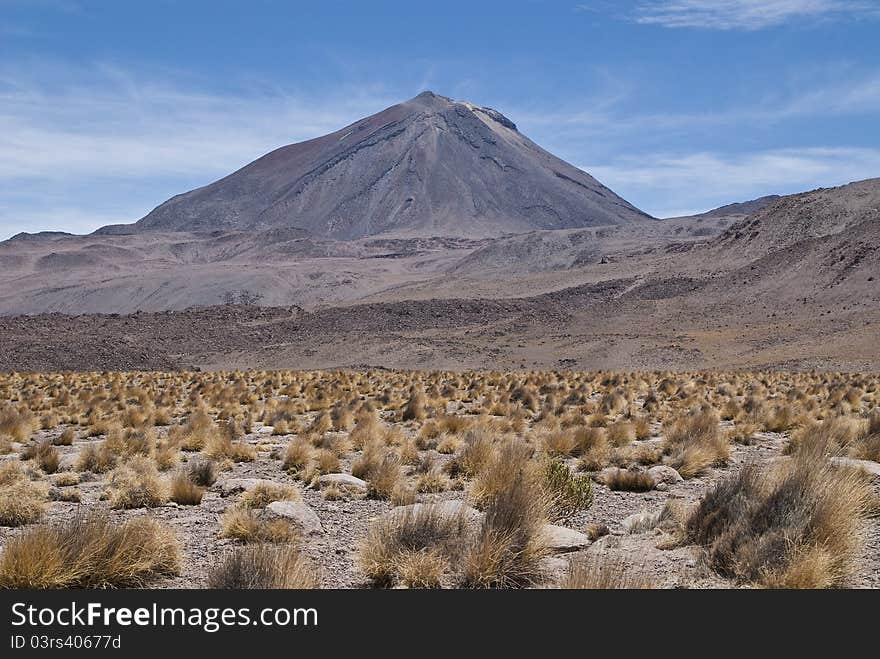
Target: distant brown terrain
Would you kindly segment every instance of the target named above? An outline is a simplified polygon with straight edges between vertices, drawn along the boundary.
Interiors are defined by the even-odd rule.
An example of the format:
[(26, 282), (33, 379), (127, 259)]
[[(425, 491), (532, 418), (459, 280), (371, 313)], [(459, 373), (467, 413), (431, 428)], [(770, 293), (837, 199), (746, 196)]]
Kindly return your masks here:
[[(514, 368), (643, 369), (764, 368), (880, 371), (880, 209), (880, 180), (874, 180), (782, 198), (725, 228), (713, 222), (709, 239), (694, 235), (694, 218), (650, 223), (643, 233), (639, 227), (545, 231), (480, 242), (423, 242), (424, 249), (401, 257), (303, 259), (291, 267), (314, 268), (319, 260), (334, 278), (355, 262), (391, 264), (417, 272), (440, 259), (446, 270), (415, 276), (401, 274), (398, 286), (362, 290), (336, 301), (275, 307), (234, 304), (136, 314), (41, 314), (0, 317), (0, 366), (3, 370), (82, 369), (253, 368), (317, 368), (378, 366), (397, 368)], [(33, 280), (24, 277), (3, 282), (6, 301), (22, 299), (10, 290)], [(15, 251), (22, 258), (43, 247), (39, 240)], [(2, 245), (9, 255), (20, 239)], [(93, 295), (109, 300), (99, 287)], [(384, 250), (400, 247), (388, 240)], [(83, 243), (87, 238), (64, 239)]]
[(660, 220), (649, 217), (588, 175), (537, 147), (498, 111), (426, 93), (328, 136), (276, 150), (224, 179), (171, 199), (134, 225), (113, 225), (86, 237), (59, 233), (21, 234), (0, 244), (0, 370), (334, 368), (661, 369), (762, 368), (880, 371), (880, 178), (783, 197), (769, 196), (689, 217)]

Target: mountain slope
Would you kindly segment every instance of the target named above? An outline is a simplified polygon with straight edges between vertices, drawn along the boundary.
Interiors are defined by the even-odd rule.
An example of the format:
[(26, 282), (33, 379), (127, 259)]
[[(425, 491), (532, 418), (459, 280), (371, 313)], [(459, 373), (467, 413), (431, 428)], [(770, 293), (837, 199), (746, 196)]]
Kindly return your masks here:
[(701, 298), (745, 310), (758, 305), (766, 309), (800, 308), (800, 313), (820, 315), (833, 309), (877, 308), (880, 299), (880, 179), (870, 179), (846, 185), (782, 197), (759, 211), (732, 225), (708, 244), (687, 253), (688, 263), (716, 276), (699, 293)]
[(378, 234), (483, 237), (545, 229), (560, 229), (622, 224), (653, 219), (612, 192), (589, 175), (550, 154), (519, 133), (515, 124), (496, 111), (426, 92), (404, 103), (396, 105), (329, 135), (277, 149), (219, 181), (168, 200), (132, 226), (108, 226), (98, 233), (123, 233), (153, 231), (245, 231), (297, 226), (320, 238), (349, 240)]
[(783, 249), (805, 240), (829, 238), (846, 238), (848, 234), (865, 232), (865, 237), (872, 241), (880, 240), (880, 177), (833, 188), (825, 188), (799, 194), (782, 197), (732, 226), (714, 241), (716, 246), (737, 252), (765, 253)]
[(769, 195), (743, 202), (732, 203), (701, 213), (687, 217), (698, 218), (713, 218), (737, 216), (747, 216), (759, 211), (779, 199), (781, 195)]

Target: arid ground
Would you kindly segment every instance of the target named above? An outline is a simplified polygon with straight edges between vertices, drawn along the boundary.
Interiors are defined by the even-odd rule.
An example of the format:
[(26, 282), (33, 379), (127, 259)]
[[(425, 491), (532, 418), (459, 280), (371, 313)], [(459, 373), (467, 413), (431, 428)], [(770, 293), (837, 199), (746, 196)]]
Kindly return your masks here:
[[(658, 587), (880, 587), (880, 526), (877, 521), (880, 468), (880, 377), (839, 373), (490, 371), (432, 372), (373, 371), (72, 373), (8, 374), (0, 379), (0, 521), (0, 585), (53, 587), (145, 585), (151, 587)], [(150, 555), (125, 546), (134, 538)]]
[[(414, 238), (329, 241), (237, 233), (98, 235), (74, 237), (24, 236), (0, 245), (0, 370), (265, 369), (399, 368), (412, 369), (531, 369), (626, 370), (761, 369), (877, 372), (880, 366), (877, 338), (880, 318), (880, 179), (774, 199), (749, 214), (722, 214), (594, 228), (549, 230), (486, 239)], [(222, 304), (224, 293), (233, 294), (231, 304)]]

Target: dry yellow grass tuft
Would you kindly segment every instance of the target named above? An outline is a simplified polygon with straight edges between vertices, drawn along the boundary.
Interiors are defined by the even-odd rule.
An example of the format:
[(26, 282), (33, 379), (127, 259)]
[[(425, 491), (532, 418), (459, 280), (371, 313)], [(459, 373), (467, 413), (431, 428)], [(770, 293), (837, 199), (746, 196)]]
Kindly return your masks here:
[(447, 568), (447, 559), (441, 552), (432, 549), (402, 551), (397, 560), (397, 571), (401, 584), (408, 588), (440, 588), (443, 576)]
[(207, 586), (213, 589), (310, 589), (318, 587), (319, 581), (313, 565), (298, 549), (292, 546), (257, 545), (246, 547), (238, 547), (224, 556), (216, 567), (212, 568), (208, 575)]
[(37, 465), (47, 474), (53, 474), (58, 470), (60, 459), (60, 454), (53, 444), (49, 440), (44, 440), (37, 443), (29, 445), (22, 450), (20, 457), (23, 460), (34, 460)]
[(199, 505), (205, 493), (205, 489), (192, 481), (188, 472), (184, 471), (178, 471), (172, 479), (170, 489), (170, 500), (181, 505)]
[(77, 471), (84, 472), (104, 473), (111, 470), (116, 465), (117, 458), (102, 441), (100, 444), (91, 443), (85, 446), (80, 450), (75, 467)]
[(234, 462), (249, 462), (255, 460), (257, 451), (255, 447), (242, 441), (234, 441), (231, 436), (225, 433), (210, 435), (206, 443), (203, 451), (206, 456), (213, 459), (218, 460), (228, 459)]
[(212, 460), (206, 459), (192, 459), (187, 463), (186, 468), (188, 476), (192, 482), (201, 487), (209, 487), (215, 483), (217, 478), (217, 470), (216, 465)]
[(701, 410), (676, 419), (665, 426), (664, 449), (669, 455), (669, 464), (673, 467), (686, 479), (704, 474), (712, 466), (723, 466), (730, 459), (730, 447), (726, 437), (719, 430), (719, 416), (712, 410)]
[(34, 421), (32, 413), (26, 409), (18, 409), (6, 403), (0, 410), (0, 436), (5, 436), (13, 441), (22, 443), (29, 439), (33, 429)]
[[(770, 449), (783, 446), (793, 462), (818, 453), (830, 465), (832, 455), (880, 461), (880, 377), (864, 374), (812, 372), (595, 373), (567, 371), (332, 371), (0, 374), (0, 453), (21, 451), (0, 468), (0, 513), (17, 525), (38, 521), (50, 497), (59, 513), (69, 511), (80, 495), (90, 504), (96, 487), (116, 507), (156, 505), (170, 497), (177, 503), (194, 506), (223, 470), (240, 477), (266, 477), (274, 465), (311, 488), (323, 473), (347, 473), (367, 479), (369, 495), (399, 507), (420, 500), (465, 499), (485, 512), (485, 524), (473, 518), (466, 535), (459, 538), (455, 561), (440, 542), (404, 547), (396, 552), (391, 583), (406, 587), (531, 585), (541, 580), (534, 558), (542, 553), (538, 523), (572, 521), (591, 498), (591, 474), (579, 474), (571, 467), (602, 472), (623, 501), (637, 499), (651, 485), (644, 468), (660, 463), (674, 466), (685, 478), (707, 477), (689, 488), (710, 487), (720, 474), (710, 470), (746, 453), (771, 458)], [(778, 477), (766, 476), (771, 484), (747, 490), (754, 501), (741, 509), (755, 524), (745, 530), (761, 538), (736, 545), (737, 566), (720, 569), (737, 581), (767, 585), (845, 583), (831, 575), (840, 574), (837, 544), (797, 539), (819, 524), (814, 516), (824, 505), (811, 498), (808, 516), (785, 487), (770, 498), (788, 507), (788, 527), (776, 520), (773, 530), (759, 533), (757, 520), (777, 519), (767, 497)], [(259, 488), (225, 510), (220, 534), (252, 543), (285, 543), (296, 537), (291, 525), (258, 511), (265, 503), (288, 495)], [(320, 492), (327, 499), (348, 498), (347, 508), (385, 510), (389, 504), (351, 501), (364, 495), (325, 483)], [(658, 527), (680, 540), (685, 537), (687, 512), (665, 517)], [(602, 567), (572, 579), (586, 583), (615, 582), (614, 571)], [(724, 542), (715, 538), (705, 545), (721, 556)], [(253, 431), (257, 421), (285, 437), (280, 446), (267, 427)], [(53, 473), (73, 459), (77, 471)], [(770, 511), (749, 517), (760, 501)], [(792, 549), (781, 551), (776, 544), (782, 536)], [(775, 548), (777, 559), (762, 554), (765, 546)], [(770, 561), (757, 578), (752, 567)], [(879, 498), (864, 504), (876, 514)], [(760, 440), (760, 451), (741, 447)], [(815, 489), (805, 478), (802, 493)]]
[(169, 495), (169, 487), (160, 477), (154, 463), (144, 456), (137, 456), (113, 470), (110, 475), (106, 495), (112, 508), (134, 508), (145, 507), (150, 508), (158, 506), (168, 501)]
[(251, 509), (232, 506), (223, 513), (220, 520), (220, 537), (232, 539), (248, 543), (287, 543), (299, 537), (296, 529), (289, 523), (283, 519), (263, 520)]
[[(379, 586), (391, 586), (399, 579), (406, 578), (411, 586), (429, 580), (431, 574), (437, 575), (437, 580), (429, 586), (437, 585), (440, 576), (450, 562), (456, 560), (461, 553), (468, 530), (467, 521), (463, 515), (445, 515), (431, 506), (405, 508), (381, 518), (373, 523), (359, 549), (358, 562), (367, 577)], [(414, 558), (415, 554), (427, 554), (419, 558)]]
[(844, 585), (863, 541), (862, 527), (871, 497), (871, 488), (866, 479), (854, 470), (833, 467), (822, 450), (801, 449), (792, 459), (779, 462), (770, 470), (751, 465), (711, 489), (685, 524), (688, 540), (707, 547), (710, 564), (722, 575), (771, 587), (796, 588), (823, 588)]
[(66, 446), (72, 446), (76, 438), (76, 432), (71, 428), (66, 428), (54, 441), (55, 445)]
[(421, 420), (427, 416), (426, 407), (426, 403), (424, 395), (419, 389), (413, 388), (410, 393), (410, 397), (401, 413), (401, 417), (402, 421)]
[(0, 588), (79, 588), (142, 587), (160, 577), (176, 575), (180, 568), (181, 548), (173, 533), (165, 526), (154, 520), (143, 517), (117, 523), (102, 515), (93, 515), (86, 517), (77, 517), (69, 522), (51, 525), (45, 524), (34, 527), (9, 540), (0, 556)]
[(621, 421), (612, 424), (607, 427), (607, 436), (608, 440), (612, 445), (620, 447), (625, 446), (636, 440), (636, 430), (634, 425), (628, 422)]
[(625, 470), (623, 469), (617, 469), (615, 470), (610, 470), (603, 480), (605, 485), (612, 491), (621, 491), (644, 492), (652, 490), (655, 486), (655, 480), (646, 472)]
[(510, 442), (501, 449), (493, 465), (485, 470), (487, 474), (478, 490), (485, 514), (480, 531), (463, 556), (464, 573), (463, 582), (466, 587), (521, 587), (537, 583), (541, 575), (540, 561), (547, 551), (540, 531), (547, 520), (551, 503), (530, 457), (530, 449), (518, 443)]
[(298, 490), (294, 486), (277, 485), (266, 482), (262, 482), (244, 493), (238, 503), (242, 508), (256, 509), (260, 509), (264, 508), (271, 503), (277, 501), (296, 501), (301, 500), (301, 496)]
[(20, 526), (33, 523), (39, 520), (45, 512), (48, 501), (48, 487), (45, 483), (31, 482), (23, 472), (6, 467), (0, 474), (0, 526)]

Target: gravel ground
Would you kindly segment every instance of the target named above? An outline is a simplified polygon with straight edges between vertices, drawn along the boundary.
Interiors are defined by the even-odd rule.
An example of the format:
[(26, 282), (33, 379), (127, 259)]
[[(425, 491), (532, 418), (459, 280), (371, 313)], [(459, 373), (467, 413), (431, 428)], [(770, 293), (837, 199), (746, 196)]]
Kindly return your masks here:
[[(237, 500), (237, 495), (222, 497), (219, 486), (228, 478), (260, 478), (296, 486), (322, 522), (323, 533), (305, 538), (302, 545), (305, 552), (317, 564), (323, 588), (358, 588), (370, 586), (357, 565), (357, 548), (373, 520), (393, 508), (389, 502), (358, 498), (333, 501), (325, 500), (317, 490), (305, 489), (282, 470), (280, 461), (272, 456), (272, 451), (286, 445), (290, 437), (274, 437), (256, 424), (255, 431), (245, 439), (259, 448), (258, 457), (252, 462), (235, 463), (229, 471), (221, 472), (217, 484), (207, 492), (199, 506), (179, 506), (173, 503), (149, 510), (112, 511), (113, 518), (124, 519), (148, 514), (173, 526), (183, 544), (183, 566), (179, 576), (155, 583), (154, 587), (198, 588), (205, 585), (208, 571), (218, 558), (235, 546), (234, 541), (218, 538), (220, 514)], [(786, 440), (782, 434), (762, 433), (751, 446), (734, 445), (731, 461), (726, 467), (712, 470), (706, 475), (645, 493), (615, 492), (600, 484), (594, 483), (594, 504), (569, 521), (568, 526), (580, 530), (591, 524), (606, 524), (611, 534), (583, 550), (546, 558), (548, 586), (557, 583), (567, 571), (568, 562), (601, 553), (619, 557), (663, 587), (682, 588), (722, 588), (734, 586), (708, 570), (701, 559), (699, 550), (693, 547), (658, 549), (668, 537), (658, 530), (627, 534), (621, 522), (634, 513), (661, 511), (668, 500), (697, 501), (715, 482), (751, 461), (765, 463), (778, 457)], [(87, 473), (78, 488), (82, 496), (82, 503), (52, 502), (45, 517), (48, 522), (67, 519), (83, 509), (107, 508), (100, 498), (106, 484), (105, 476)], [(866, 547), (851, 587), (880, 588), (880, 520), (874, 518), (866, 531)], [(420, 500), (463, 499), (466, 493), (454, 490), (434, 495), (420, 495)], [(58, 447), (63, 456), (75, 454), (89, 442), (100, 442), (100, 438), (79, 440), (71, 447)], [(0, 527), (0, 546), (20, 529)], [(62, 428), (39, 432), (40, 439), (60, 434)], [(350, 472), (352, 455), (342, 461), (342, 471)], [(1, 456), (5, 460), (17, 460), (17, 453)], [(432, 451), (436, 460), (449, 459)]]

